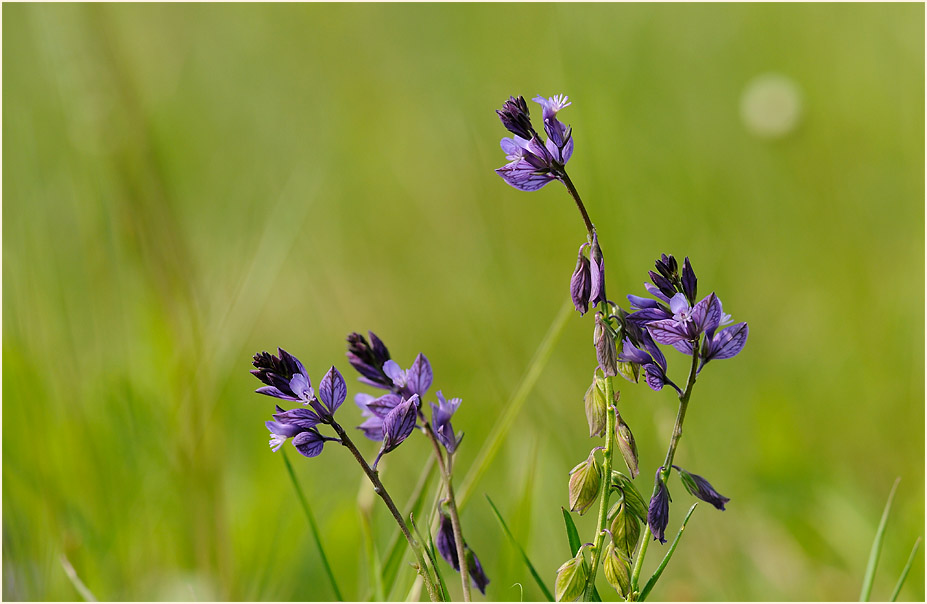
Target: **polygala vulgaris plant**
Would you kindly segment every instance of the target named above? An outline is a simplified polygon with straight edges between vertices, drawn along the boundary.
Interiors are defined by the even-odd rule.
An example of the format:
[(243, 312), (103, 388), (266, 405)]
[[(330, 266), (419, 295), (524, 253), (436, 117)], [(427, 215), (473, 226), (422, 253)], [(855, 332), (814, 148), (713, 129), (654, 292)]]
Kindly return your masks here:
[[(571, 104), (566, 96), (537, 97), (533, 100), (541, 106), (545, 141), (534, 127), (524, 97), (510, 97), (497, 112), (505, 128), (514, 136), (500, 141), (509, 163), (495, 171), (511, 186), (522, 191), (535, 191), (556, 180), (566, 187), (581, 214), (588, 235), (580, 246), (576, 264), (570, 279), (570, 297), (581, 316), (594, 309), (593, 338), (596, 362), (592, 382), (583, 398), (590, 437), (605, 439), (604, 446), (596, 446), (570, 473), (568, 485), (569, 509), (581, 515), (598, 505), (596, 528), (592, 541), (579, 547), (557, 571), (555, 590), (557, 600), (599, 600), (594, 581), (600, 564), (609, 583), (625, 601), (642, 601), (648, 596), (674, 551), (679, 534), (658, 569), (643, 586), (640, 582), (641, 569), (651, 538), (664, 544), (670, 511), (669, 475), (675, 468), (686, 491), (722, 511), (729, 499), (719, 493), (706, 479), (673, 464), (693, 388), (700, 373), (710, 361), (732, 358), (744, 348), (748, 333), (747, 323), (732, 324), (714, 292), (697, 301), (697, 278), (688, 257), (684, 260), (681, 272), (674, 256), (662, 254), (649, 274), (652, 282), (644, 285), (651, 298), (627, 295), (631, 308), (626, 311), (607, 297), (604, 258), (599, 236), (566, 169), (575, 147), (571, 129), (556, 118), (559, 112)], [(677, 416), (664, 462), (657, 468), (649, 506), (632, 481), (639, 475), (639, 457), (632, 431), (618, 411), (619, 395), (612, 380), (619, 375), (636, 384), (641, 378), (655, 392), (669, 386), (679, 399)], [(669, 378), (667, 360), (659, 345), (671, 347), (690, 359), (688, 374), (682, 389)], [(629, 475), (612, 468), (616, 451), (622, 457)], [(613, 493), (618, 499), (610, 506)]]

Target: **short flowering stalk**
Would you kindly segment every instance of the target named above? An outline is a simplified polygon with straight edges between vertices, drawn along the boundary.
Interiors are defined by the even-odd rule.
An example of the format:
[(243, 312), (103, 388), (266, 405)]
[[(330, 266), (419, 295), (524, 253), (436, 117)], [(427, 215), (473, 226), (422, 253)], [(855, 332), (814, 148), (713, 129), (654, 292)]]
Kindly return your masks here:
[(600, 484), (599, 509), (597, 520), (597, 527), (592, 550), (593, 554), (592, 565), (583, 590), (584, 601), (593, 601), (592, 593), (595, 588), (595, 578), (605, 545), (604, 540), (606, 533), (608, 505), (611, 491), (612, 462), (613, 452), (615, 448), (615, 439), (617, 419), (614, 402), (614, 389), (611, 376), (604, 379), (606, 388), (605, 397), (607, 402), (606, 441), (603, 457), (602, 471)]
[[(686, 386), (679, 398), (680, 402), (671, 439), (659, 477), (664, 485), (670, 475), (677, 446), (682, 435), (682, 430), (690, 397), (696, 380), (699, 360), (699, 341), (696, 340), (693, 347), (696, 353), (692, 355), (692, 361)], [(639, 550), (634, 562), (631, 578), (631, 599), (636, 599), (640, 592), (639, 585), (639, 579), (647, 549), (653, 533), (649, 523), (647, 523)], [(659, 480), (654, 487), (652, 498), (656, 497), (660, 490)]]

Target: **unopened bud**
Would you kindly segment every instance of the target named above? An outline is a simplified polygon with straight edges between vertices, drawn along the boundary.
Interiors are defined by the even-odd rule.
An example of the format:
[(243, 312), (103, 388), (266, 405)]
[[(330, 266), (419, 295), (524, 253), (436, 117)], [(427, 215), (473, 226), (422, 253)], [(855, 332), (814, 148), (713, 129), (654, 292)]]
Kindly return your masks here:
[(572, 601), (577, 599), (583, 592), (587, 577), (587, 571), (585, 567), (583, 555), (583, 548), (580, 548), (576, 556), (565, 563), (558, 569), (555, 585), (555, 591), (556, 601)]
[(606, 579), (612, 586), (622, 597), (626, 597), (630, 590), (630, 558), (616, 548), (611, 542), (605, 550), (605, 555), (603, 563), (603, 567)]
[(611, 330), (603, 318), (601, 313), (596, 313), (595, 318), (594, 341), (598, 363), (605, 375), (609, 377), (617, 375), (617, 352), (615, 338)]
[(633, 552), (639, 538), (641, 531), (641, 521), (632, 513), (627, 509), (623, 498), (613, 509), (615, 512), (611, 520), (610, 529), (613, 541), (618, 549), (629, 556)]
[(569, 493), (570, 510), (582, 515), (594, 502), (598, 493), (601, 481), (599, 467), (595, 457), (595, 449), (593, 449), (587, 459), (576, 466), (570, 471)]
[(629, 511), (643, 521), (647, 519), (647, 511), (648, 507), (643, 497), (634, 485), (631, 479), (618, 471), (612, 471), (611, 484), (612, 488), (619, 490), (622, 494)]
[(607, 425), (607, 413), (605, 395), (604, 381), (595, 376), (593, 381), (586, 393), (584, 399), (586, 416), (589, 427), (590, 437), (602, 437), (605, 433)]
[(618, 446), (631, 475), (631, 479), (636, 478), (639, 473), (639, 458), (635, 440), (633, 435), (628, 425), (624, 421), (618, 413), (617, 418), (616, 433)]

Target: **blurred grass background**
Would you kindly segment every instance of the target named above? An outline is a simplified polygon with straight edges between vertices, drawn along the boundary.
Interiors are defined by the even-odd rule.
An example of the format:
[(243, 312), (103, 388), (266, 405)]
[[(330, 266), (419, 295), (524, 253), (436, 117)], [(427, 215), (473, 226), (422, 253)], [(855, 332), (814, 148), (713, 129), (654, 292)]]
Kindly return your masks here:
[[(435, 367), (437, 388), (465, 399), (454, 426), (466, 432), (457, 467), (469, 467), (562, 303), (584, 230), (569, 196), (556, 183), (533, 195), (512, 190), (491, 171), (505, 162), (497, 141), (505, 134), (493, 111), (510, 95), (567, 93), (575, 103), (560, 115), (573, 128), (577, 147), (569, 169), (602, 236), (612, 298), (641, 292), (647, 271), (661, 251), (692, 258), (703, 294), (716, 290), (735, 319), (751, 323), (749, 346), (736, 360), (713, 363), (697, 385), (677, 460), (733, 498), (725, 514), (701, 506), (653, 598), (691, 600), (855, 600), (882, 507), (895, 476), (902, 477), (873, 595), (887, 598), (924, 523), (924, 5), (363, 5), (8, 5), (3, 6), (3, 599), (68, 600), (80, 598), (62, 568), (63, 554), (96, 598), (112, 600), (324, 600), (333, 597), (281, 459), (266, 448), (271, 401), (253, 394), (250, 354), (281, 345), (302, 358), (315, 381), (332, 362), (349, 377), (343, 337), (351, 331), (375, 330), (404, 367), (422, 350)], [(568, 556), (559, 507), (567, 503), (567, 472), (597, 443), (589, 439), (581, 401), (594, 364), (590, 318), (574, 314), (498, 458), (462, 512), (465, 532), (491, 578), (489, 599), (541, 598), (481, 495), (489, 492), (547, 580)], [(315, 461), (301, 458), (287, 445), (348, 599), (369, 595), (357, 498), (366, 485), (349, 455), (332, 445)], [(740, 102), (752, 79), (769, 71), (785, 75), (800, 91), (802, 118), (785, 136), (773, 140), (753, 135), (741, 117)], [(641, 448), (643, 492), (665, 451), (676, 407), (673, 396), (623, 382), (621, 409)], [(430, 449), (417, 437), (388, 457), (383, 480), (402, 502)], [(900, 598), (924, 600), (922, 552)], [(380, 505), (373, 516), (379, 548), (395, 533)], [(691, 500), (673, 479), (672, 531)], [(339, 414), (346, 425), (360, 423), (357, 408), (347, 404)], [(670, 374), (683, 378), (685, 364), (670, 356)], [(583, 538), (591, 537), (592, 518), (578, 519)]]

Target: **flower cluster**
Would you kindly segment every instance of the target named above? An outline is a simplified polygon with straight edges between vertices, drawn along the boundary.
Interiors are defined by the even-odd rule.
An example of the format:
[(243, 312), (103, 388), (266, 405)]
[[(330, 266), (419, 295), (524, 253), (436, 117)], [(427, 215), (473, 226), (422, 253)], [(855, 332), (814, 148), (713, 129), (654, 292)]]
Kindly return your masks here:
[(572, 130), (557, 119), (557, 112), (571, 104), (563, 94), (547, 98), (537, 96), (533, 100), (541, 105), (544, 130), (548, 138), (544, 142), (532, 126), (525, 97), (511, 97), (497, 113), (506, 129), (513, 134), (513, 138), (503, 138), (500, 144), (510, 162), (496, 171), (508, 184), (522, 191), (536, 191), (554, 180), (562, 180), (564, 176), (563, 168), (571, 157), (573, 150)]
[(252, 372), (264, 385), (255, 392), (283, 400), (299, 402), (306, 406), (285, 410), (277, 404), (273, 420), (265, 423), (271, 435), (269, 445), (275, 452), (291, 437), (298, 452), (307, 457), (315, 457), (321, 453), (325, 441), (340, 441), (336, 438), (322, 436), (316, 426), (333, 422), (335, 412), (347, 396), (345, 380), (333, 365), (322, 379), (317, 397), (307, 371), (298, 359), (281, 348), (277, 348), (279, 357), (267, 352), (262, 352), (254, 355)]
[(633, 312), (625, 317), (625, 337), (619, 359), (645, 370), (647, 384), (654, 390), (659, 390), (666, 384), (681, 392), (666, 376), (666, 360), (656, 344), (668, 345), (687, 355), (699, 354), (698, 374), (710, 360), (727, 359), (737, 355), (744, 347), (749, 332), (747, 322), (730, 325), (732, 317), (723, 313), (721, 300), (713, 293), (696, 303), (697, 280), (689, 259), (685, 259), (681, 276), (675, 258), (664, 254), (656, 263), (657, 272), (649, 271), (652, 283), (646, 283), (645, 288), (655, 299), (627, 295)]

